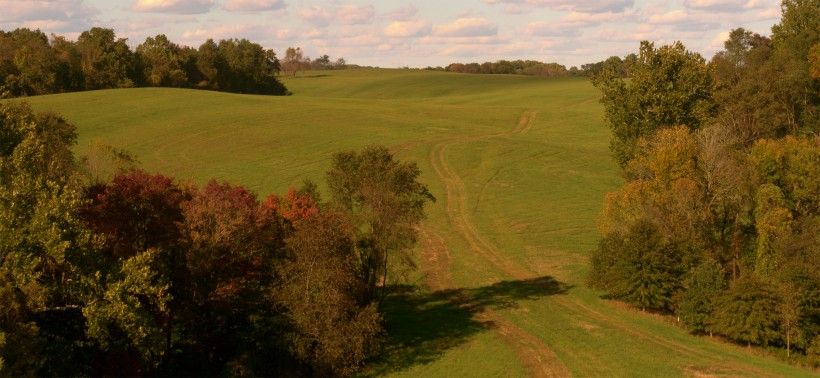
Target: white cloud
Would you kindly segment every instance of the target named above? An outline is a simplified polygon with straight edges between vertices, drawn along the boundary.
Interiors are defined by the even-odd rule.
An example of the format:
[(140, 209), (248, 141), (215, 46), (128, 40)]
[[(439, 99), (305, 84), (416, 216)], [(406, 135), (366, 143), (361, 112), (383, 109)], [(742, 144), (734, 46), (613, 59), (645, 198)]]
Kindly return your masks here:
[(450, 23), (440, 25), (436, 25), (433, 29), (433, 34), (439, 36), (448, 37), (490, 36), (498, 34), (498, 26), (494, 23), (484, 18), (459, 18)]
[(29, 1), (7, 0), (0, 0), (0, 29), (11, 29), (19, 27), (25, 27), (39, 29), (52, 32), (75, 32), (89, 28), (93, 23), (92, 18), (98, 14), (97, 10), (85, 4), (83, 0), (33, 0)]
[(666, 13), (654, 14), (648, 17), (648, 22), (654, 24), (669, 24), (678, 23), (689, 19), (689, 14), (682, 10), (673, 10), (675, 11), (664, 12)]
[(536, 21), (530, 23), (525, 26), (524, 31), (525, 34), (531, 36), (560, 37), (572, 37), (580, 35), (580, 29), (572, 27), (567, 27), (567, 25), (555, 22)]
[(762, 7), (763, 5), (760, 1), (754, 0), (684, 0), (683, 3), (685, 7), (693, 9), (707, 10), (725, 12), (737, 12), (746, 9), (754, 9)]
[(340, 23), (348, 25), (366, 24), (372, 22), (376, 11), (372, 5), (361, 6), (351, 5), (345, 5), (336, 9), (336, 19), (338, 19)]
[(225, 0), (223, 4), (223, 9), (230, 11), (242, 11), (246, 12), (257, 11), (267, 11), (284, 9), (286, 6), (285, 0)]
[(430, 24), (424, 21), (417, 20), (415, 21), (392, 21), (384, 30), (384, 35), (390, 37), (404, 38), (413, 37), (417, 37), (429, 34), (431, 30)]
[(389, 12), (385, 15), (385, 18), (391, 21), (409, 21), (415, 19), (418, 13), (418, 8), (411, 4), (401, 7)]
[(610, 12), (620, 12), (633, 6), (635, 0), (485, 0), (486, 3), (493, 4), (507, 4), (514, 13), (524, 13), (527, 9), (531, 9), (535, 7), (546, 7), (563, 11), (571, 11), (591, 13)]
[(328, 10), (323, 7), (315, 6), (311, 6), (311, 7), (304, 9), (300, 12), (300, 17), (305, 21), (314, 25), (319, 26), (325, 26), (329, 25), (333, 17), (333, 15)]
[(207, 13), (215, 4), (214, 0), (136, 0), (132, 7), (132, 10), (140, 12), (170, 13), (179, 14), (196, 14)]

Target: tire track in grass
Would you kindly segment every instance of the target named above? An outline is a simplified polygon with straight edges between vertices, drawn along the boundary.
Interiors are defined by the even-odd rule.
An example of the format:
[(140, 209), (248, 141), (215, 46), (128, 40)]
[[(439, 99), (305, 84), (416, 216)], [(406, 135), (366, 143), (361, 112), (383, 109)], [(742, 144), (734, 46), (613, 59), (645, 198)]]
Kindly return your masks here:
[[(510, 131), (470, 137), (447, 139), (433, 146), (429, 155), (429, 160), (436, 174), (444, 185), (446, 196), (446, 213), (450, 223), (469, 246), (470, 250), (491, 264), (501, 273), (512, 279), (523, 280), (538, 276), (535, 272), (514, 262), (481, 234), (472, 220), (468, 210), (466, 186), (461, 178), (447, 162), (446, 153), (448, 147), (458, 144), (470, 143), (500, 137), (508, 137), (523, 134), (530, 131), (536, 112), (526, 111), (521, 116), (515, 127)], [(697, 358), (701, 361), (720, 363), (722, 359), (706, 350), (692, 347), (638, 328), (610, 315), (605, 314), (586, 305), (578, 298), (567, 298), (559, 296), (550, 299), (552, 303), (571, 314), (576, 314), (581, 318), (593, 319), (601, 324), (689, 359)], [(479, 320), (485, 318), (499, 324), (498, 333), (504, 341), (512, 346), (529, 372), (535, 376), (543, 376), (544, 370), (539, 369), (541, 360), (554, 366), (546, 370), (569, 376), (569, 370), (558, 360), (556, 355), (542, 340), (511, 323), (494, 311), (486, 311), (476, 315)], [(449, 252), (440, 236), (432, 236), (432, 230), (423, 231), (427, 244), (425, 248), (426, 260), (436, 266), (428, 284), (433, 288), (456, 287), (449, 272)], [(747, 373), (765, 375), (764, 371), (748, 366), (740, 366), (732, 365), (731, 367)], [(436, 247), (431, 244), (433, 239), (438, 239)], [(443, 261), (441, 256), (444, 251), (446, 256)]]
[[(535, 112), (524, 112), (513, 131), (463, 139), (453, 139), (436, 144), (430, 154), (431, 165), (444, 184), (446, 195), (446, 211), (451, 222), (466, 239), (471, 249), (488, 259), (495, 265), (504, 267), (503, 271), (515, 270), (519, 277), (525, 272), (517, 270), (515, 265), (496, 255), (483, 253), (487, 242), (483, 241), (469, 218), (451, 216), (455, 214), (466, 214), (466, 189), (463, 182), (446, 162), (445, 153), (447, 146), (457, 143), (470, 142), (501, 136), (507, 136), (527, 132), (531, 126)], [(493, 310), (485, 308), (475, 314), (476, 320), (494, 325), (492, 329), (498, 337), (514, 351), (529, 374), (536, 377), (568, 377), (570, 373), (557, 356), (543, 341), (512, 323)], [(420, 229), (423, 243), (423, 256), (429, 267), (427, 282), (431, 289), (438, 290), (452, 289), (457, 287), (450, 273), (450, 253), (443, 239), (432, 230)], [(457, 305), (471, 302), (469, 296), (461, 291), (454, 300)]]
[[(490, 325), (490, 328), (501, 341), (513, 350), (528, 373), (534, 377), (567, 377), (571, 375), (569, 371), (560, 361), (554, 352), (538, 338), (528, 333), (503, 317), (495, 311), (486, 307), (475, 309), (473, 298), (463, 290), (458, 290), (451, 300), (454, 304), (468, 311), (474, 312), (473, 316), (476, 321)], [(422, 228), (418, 230), (421, 238), (426, 271), (426, 280), (428, 285), (432, 290), (439, 291), (457, 289), (449, 270), (450, 260), (450, 253), (442, 237), (431, 230)]]

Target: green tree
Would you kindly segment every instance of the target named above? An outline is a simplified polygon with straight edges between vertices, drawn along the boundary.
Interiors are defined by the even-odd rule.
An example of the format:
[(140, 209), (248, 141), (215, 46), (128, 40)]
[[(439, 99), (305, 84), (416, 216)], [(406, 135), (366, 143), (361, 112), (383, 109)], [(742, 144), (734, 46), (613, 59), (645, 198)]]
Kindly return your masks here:
[(58, 62), (53, 50), (48, 43), (48, 39), (44, 33), (23, 28), (8, 32), (0, 31), (0, 92), (6, 91), (12, 96), (40, 95), (53, 92), (56, 88), (56, 75)]
[(684, 289), (677, 301), (677, 313), (681, 321), (691, 332), (707, 332), (711, 335), (713, 331), (710, 326), (710, 319), (715, 309), (716, 299), (725, 288), (726, 284), (720, 265), (714, 261), (704, 261), (689, 273), (687, 279), (683, 282)]
[(791, 107), (789, 114), (794, 117), (792, 133), (798, 132), (816, 135), (820, 130), (820, 119), (818, 115), (820, 102), (820, 83), (811, 77), (810, 52), (812, 47), (820, 41), (820, 3), (816, 0), (783, 0), (781, 6), (782, 15), (781, 22), (772, 27), (772, 39), (776, 52), (774, 56), (773, 63), (780, 72), (779, 79), (772, 82), (779, 87), (782, 101)]
[[(151, 371), (157, 367), (168, 352), (165, 341), (166, 337), (164, 322), (170, 315), (169, 304), (171, 300), (169, 277), (162, 273), (162, 255), (155, 248), (131, 256), (124, 260), (117, 270), (104, 276), (97, 274), (96, 296), (82, 310), (86, 319), (88, 336), (99, 344), (102, 350), (116, 355), (120, 352), (136, 351), (142, 360), (142, 372)], [(129, 371), (121, 370), (120, 373), (137, 374), (141, 371)]]
[(591, 282), (597, 283), (597, 287), (607, 290), (610, 296), (620, 299), (639, 307), (643, 310), (647, 309), (658, 310), (668, 310), (672, 308), (674, 295), (681, 287), (684, 271), (681, 265), (682, 253), (674, 244), (667, 242), (652, 223), (641, 219), (632, 225), (625, 234), (615, 233), (605, 236), (592, 256)]
[(285, 311), (290, 327), (287, 337), (291, 350), (298, 359), (312, 367), (313, 373), (321, 376), (330, 375), (350, 375), (366, 359), (377, 351), (381, 334), (381, 317), (376, 306), (367, 299), (367, 284), (358, 274), (358, 264), (353, 227), (342, 213), (324, 212), (297, 222), (295, 232), (287, 241), (288, 258), (279, 268), (280, 283), (273, 294)]
[(3, 305), (0, 311), (0, 331), (7, 343), (0, 350), (0, 357), (11, 375), (23, 374), (74, 375), (88, 373), (75, 363), (83, 353), (79, 345), (61, 336), (78, 320), (78, 307), (84, 299), (83, 263), (95, 259), (93, 237), (84, 227), (76, 215), (76, 210), (83, 202), (82, 193), (75, 175), (76, 167), (71, 150), (76, 138), (75, 128), (57, 116), (49, 114), (35, 114), (27, 105), (0, 103), (0, 294)]
[(181, 87), (187, 84), (188, 78), (183, 66), (185, 63), (181, 54), (181, 48), (177, 45), (169, 41), (165, 35), (161, 34), (154, 37), (149, 37), (141, 44), (136, 49), (136, 56), (143, 69), (143, 76), (149, 86), (164, 86)]
[(640, 47), (640, 53), (637, 60), (626, 69), (631, 73), (628, 81), (621, 78), (619, 72), (608, 64), (599, 76), (594, 77), (593, 82), (603, 93), (602, 102), (605, 109), (605, 119), (613, 134), (611, 148), (616, 160), (622, 167), (637, 154), (637, 141), (661, 128), (682, 125), (694, 130), (703, 126), (714, 115), (715, 107), (712, 97), (712, 80), (708, 73), (704, 60), (700, 55), (689, 51), (679, 42), (657, 48), (651, 43), (644, 41)]
[(775, 288), (751, 274), (746, 274), (732, 282), (728, 290), (718, 297), (711, 326), (714, 331), (736, 341), (750, 344), (767, 345), (780, 337), (779, 310), (780, 302)]
[(396, 161), (387, 148), (380, 146), (370, 146), (358, 151), (343, 152), (333, 155), (330, 170), (326, 175), (334, 204), (349, 214), (356, 227), (361, 277), (367, 284), (370, 297), (383, 299), (388, 285), (388, 273), (393, 263), (398, 267), (412, 265), (409, 253), (416, 240), (416, 226), (424, 217), (424, 204), (435, 199), (425, 185), (417, 181), (421, 171), (415, 163)]
[(133, 76), (134, 66), (134, 59), (133, 54), (127, 44), (125, 39), (117, 39), (112, 29), (95, 27), (80, 34), (77, 43), (77, 47), (81, 57), (81, 66), (85, 81), (84, 89), (89, 90), (107, 88), (131, 87), (135, 84)]
[(782, 192), (777, 186), (770, 184), (764, 184), (758, 190), (756, 201), (757, 205), (755, 210), (756, 222), (756, 229), (758, 234), (755, 265), (755, 270), (761, 277), (772, 278), (782, 264), (784, 243), (791, 235), (793, 218), (791, 212), (786, 208), (785, 199)]

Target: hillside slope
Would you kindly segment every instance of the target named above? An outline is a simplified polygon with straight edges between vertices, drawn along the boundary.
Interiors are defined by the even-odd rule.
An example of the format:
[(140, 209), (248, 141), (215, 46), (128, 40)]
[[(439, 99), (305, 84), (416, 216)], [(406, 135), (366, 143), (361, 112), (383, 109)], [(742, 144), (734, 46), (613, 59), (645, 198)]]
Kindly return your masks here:
[(97, 91), (27, 98), (36, 109), (58, 111), (80, 128), (79, 154), (94, 140), (135, 152), (145, 168), (201, 183), (212, 178), (242, 183), (261, 194), (280, 192), (308, 177), (321, 182), (332, 153), (373, 143), (388, 145), (403, 159), (419, 161), (424, 179), (439, 200), (428, 209), (429, 219), (420, 231), (419, 274), (410, 274), (411, 288), (394, 296), (388, 304), (389, 340), (384, 361), (375, 361), (365, 372), (372, 375), (459, 376), (691, 376), (695, 375), (808, 376), (809, 372), (719, 341), (690, 335), (665, 320), (599, 298), (598, 293), (584, 287), (588, 253), (597, 241), (595, 222), (605, 193), (621, 183), (608, 151), (608, 132), (603, 126), (597, 91), (585, 80), (496, 75), (473, 75), (401, 70), (355, 70), (311, 73), (284, 81), (296, 95), (287, 97), (252, 96), (177, 89), (137, 89)]

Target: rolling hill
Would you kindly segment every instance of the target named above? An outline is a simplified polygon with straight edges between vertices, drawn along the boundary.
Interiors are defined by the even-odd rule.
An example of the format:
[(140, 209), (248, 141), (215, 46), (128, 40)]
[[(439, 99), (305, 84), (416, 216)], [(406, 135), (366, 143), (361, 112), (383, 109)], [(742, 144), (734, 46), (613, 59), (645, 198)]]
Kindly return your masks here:
[(27, 98), (35, 109), (57, 111), (79, 127), (78, 154), (97, 141), (125, 149), (137, 155), (144, 168), (200, 183), (212, 178), (244, 184), (261, 195), (283, 191), (309, 177), (321, 183), (332, 153), (374, 143), (388, 145), (400, 158), (418, 161), (426, 182), (439, 201), (428, 208), (428, 219), (419, 231), (418, 272), (408, 272), (407, 284), (386, 304), (389, 338), (383, 359), (368, 365), (365, 375), (430, 376), (809, 376), (811, 372), (715, 339), (691, 336), (664, 317), (644, 313), (600, 298), (599, 293), (584, 287), (588, 253), (597, 243), (596, 219), (605, 193), (621, 184), (617, 169), (608, 152), (608, 131), (603, 125), (597, 90), (585, 80), (498, 75), (473, 75), (404, 70), (352, 70), (307, 73), (284, 81), (294, 95), (281, 98), (178, 89), (148, 88), (94, 91)]

